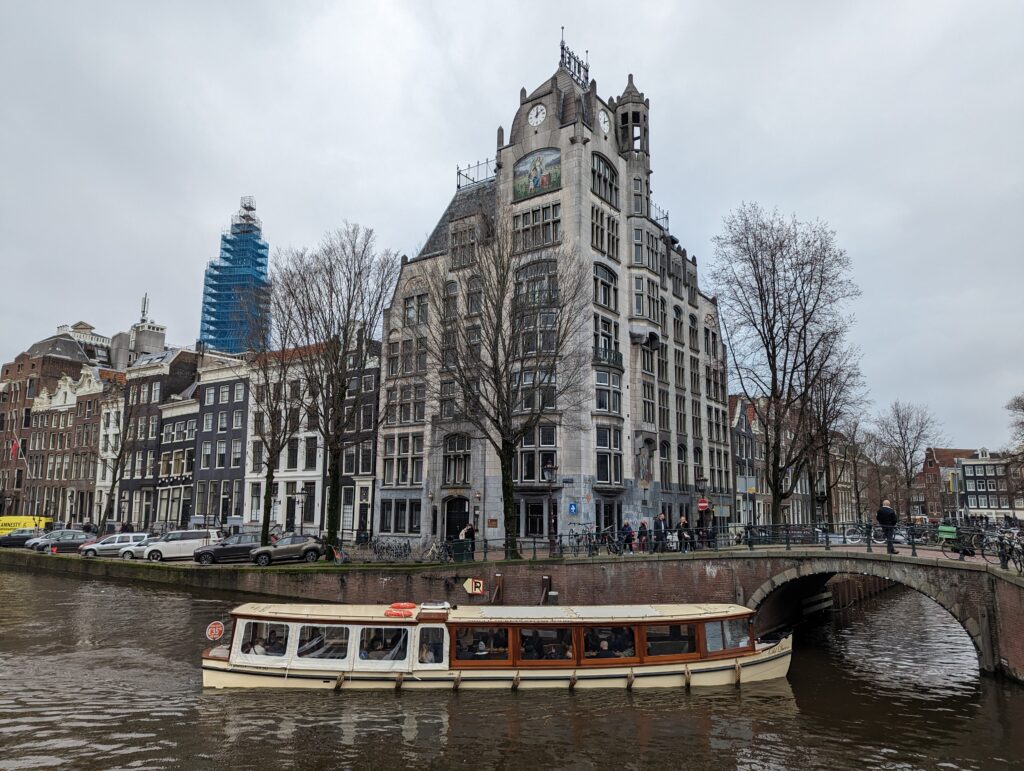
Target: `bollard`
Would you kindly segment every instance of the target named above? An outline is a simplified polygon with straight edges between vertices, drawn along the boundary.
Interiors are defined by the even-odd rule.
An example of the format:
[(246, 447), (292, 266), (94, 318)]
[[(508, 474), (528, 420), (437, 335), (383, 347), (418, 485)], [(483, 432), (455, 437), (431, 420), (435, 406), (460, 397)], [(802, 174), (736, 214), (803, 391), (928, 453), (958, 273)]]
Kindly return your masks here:
[(748, 528), (747, 533), (747, 543), (748, 551), (753, 551), (754, 548), (753, 543), (753, 530)]
[(1006, 542), (1004, 536), (1000, 535), (997, 540), (997, 545), (999, 557), (1000, 568), (1004, 570), (1008, 570), (1008, 557), (1005, 546)]
[(845, 525), (842, 529), (842, 543), (844, 546), (847, 545), (846, 532), (846, 528)]
[(825, 550), (831, 550), (830, 543), (830, 532), (827, 524), (824, 529), (825, 539)]
[(967, 543), (962, 537), (958, 535), (959, 561), (965, 561), (965, 553), (968, 547)]
[(867, 546), (866, 550), (869, 554), (873, 551), (872, 546), (872, 527), (869, 522), (865, 525), (866, 531), (866, 540)]
[(484, 562), (488, 561), (488, 547), (489, 539), (485, 538), (483, 544), (483, 560)]
[(791, 550), (790, 539), (790, 535), (789, 528), (786, 524), (784, 527), (785, 550)]

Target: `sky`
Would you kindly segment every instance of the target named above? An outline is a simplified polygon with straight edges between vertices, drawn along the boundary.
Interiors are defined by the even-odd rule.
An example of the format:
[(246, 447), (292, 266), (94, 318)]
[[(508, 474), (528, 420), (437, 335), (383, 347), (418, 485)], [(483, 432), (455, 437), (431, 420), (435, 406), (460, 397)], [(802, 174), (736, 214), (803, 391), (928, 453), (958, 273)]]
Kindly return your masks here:
[(671, 214), (671, 231), (703, 265), (725, 214), (746, 200), (830, 224), (850, 256), (861, 291), (849, 337), (863, 350), (863, 368), (875, 410), (898, 398), (927, 405), (940, 420), (948, 446), (998, 448), (1009, 440), (1006, 400), (1024, 390), (1021, 220), (1024, 202), (1024, 2), (715, 2), (643, 3), (553, 3), (101, 2), (41, 2), (0, 4), (0, 362), (65, 324), (84, 319), (108, 336), (137, 321), (141, 296), (149, 293), (151, 318), (168, 326), (168, 342), (187, 345), (197, 338), (203, 273), (242, 195), (253, 195), (271, 249), (311, 244), (346, 220), (373, 227), (381, 246), (415, 255), (455, 191), (456, 167), (494, 156), (497, 126), (508, 130), (523, 86), (531, 91), (556, 72), (562, 25), (568, 45), (588, 58), (602, 98), (620, 95), (630, 73), (651, 102), (652, 197)]

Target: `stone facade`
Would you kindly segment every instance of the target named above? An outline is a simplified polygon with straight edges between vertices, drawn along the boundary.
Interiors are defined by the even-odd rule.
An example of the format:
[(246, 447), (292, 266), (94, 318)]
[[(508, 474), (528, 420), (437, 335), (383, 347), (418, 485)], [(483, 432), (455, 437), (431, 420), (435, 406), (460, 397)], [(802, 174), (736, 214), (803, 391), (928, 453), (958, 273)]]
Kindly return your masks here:
[[(426, 393), (427, 361), (420, 358), (422, 330), (431, 312), (422, 273), (442, 260), (459, 295), (472, 286), (472, 269), (460, 263), (460, 235), (467, 219), (480, 212), (510, 225), (518, 252), (535, 252), (539, 263), (552, 248), (585, 255), (594, 272), (593, 337), (584, 342), (593, 352), (589, 383), (593, 393), (584, 430), (567, 430), (556, 417), (518, 450), (516, 489), (519, 537), (547, 537), (554, 523), (560, 533), (580, 524), (613, 529), (666, 513), (672, 524), (685, 514), (693, 525), (712, 523), (709, 514), (701, 522), (696, 511), (698, 481), (723, 522), (729, 519), (734, 501), (726, 393), (725, 356), (715, 301), (699, 290), (696, 262), (669, 231), (668, 217), (651, 199), (650, 103), (630, 79), (619, 98), (601, 98), (596, 83), (580, 76), (580, 66), (565, 57), (554, 75), (529, 94), (523, 89), (506, 144), (500, 128), (494, 177), (464, 181), (419, 255), (405, 263), (384, 327), (385, 370), (382, 391), (389, 413), (381, 430), (381, 456), (377, 466), (379, 491), (375, 514), (379, 532), (418, 537), (453, 536), (471, 519), (481, 537), (503, 538), (501, 479), (496, 454), (482, 438), (463, 438)], [(542, 477), (543, 467), (558, 467), (553, 480)]]

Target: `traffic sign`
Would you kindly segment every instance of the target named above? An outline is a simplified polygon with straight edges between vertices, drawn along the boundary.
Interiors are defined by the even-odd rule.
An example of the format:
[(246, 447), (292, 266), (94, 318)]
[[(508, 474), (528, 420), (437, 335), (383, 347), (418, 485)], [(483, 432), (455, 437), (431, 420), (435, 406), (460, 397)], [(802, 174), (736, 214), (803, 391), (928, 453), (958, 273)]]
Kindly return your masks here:
[(702, 512), (706, 511), (710, 508), (710, 504), (707, 499), (702, 497), (698, 501), (698, 510)]
[(212, 621), (206, 629), (206, 635), (209, 640), (216, 641), (222, 638), (225, 631), (224, 624), (219, 621)]
[(463, 585), (468, 594), (473, 595), (481, 595), (485, 594), (484, 583), (481, 579), (468, 578)]
[(569, 515), (574, 516), (578, 513), (578, 506), (576, 502), (570, 502), (568, 507)]

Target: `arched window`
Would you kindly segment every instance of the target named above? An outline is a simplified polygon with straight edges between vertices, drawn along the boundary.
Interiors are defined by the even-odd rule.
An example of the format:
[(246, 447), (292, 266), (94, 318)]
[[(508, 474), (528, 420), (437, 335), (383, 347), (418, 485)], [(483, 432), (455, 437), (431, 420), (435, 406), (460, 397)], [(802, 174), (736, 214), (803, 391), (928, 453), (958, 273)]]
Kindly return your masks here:
[(671, 462), (671, 450), (669, 442), (662, 441), (659, 448), (660, 470), (660, 480), (663, 490), (667, 489), (672, 483)]
[(468, 485), (468, 480), (470, 460), (470, 449), (469, 438), (464, 434), (453, 434), (446, 438), (444, 448), (445, 476), (445, 485)]
[(618, 209), (619, 203), (619, 190), (617, 178), (617, 173), (611, 163), (601, 155), (594, 153), (592, 157), (592, 189), (595, 194)]
[(468, 282), (467, 299), (467, 314), (480, 314), (482, 306), (482, 283), (478, 275), (470, 278)]
[(617, 276), (613, 271), (602, 265), (594, 264), (594, 302), (616, 312), (618, 307)]
[(555, 260), (536, 260), (517, 271), (516, 280), (516, 296), (522, 302), (533, 304), (552, 304), (557, 302), (557, 266)]
[(458, 286), (456, 282), (452, 281), (445, 284), (445, 294), (443, 308), (444, 319), (452, 319), (457, 316), (458, 308)]
[(675, 305), (673, 309), (673, 318), (674, 322), (673, 327), (673, 338), (676, 343), (684, 343), (684, 326), (682, 310), (679, 305)]
[(699, 349), (698, 331), (697, 320), (696, 316), (691, 314), (689, 317), (689, 346), (695, 350)]

